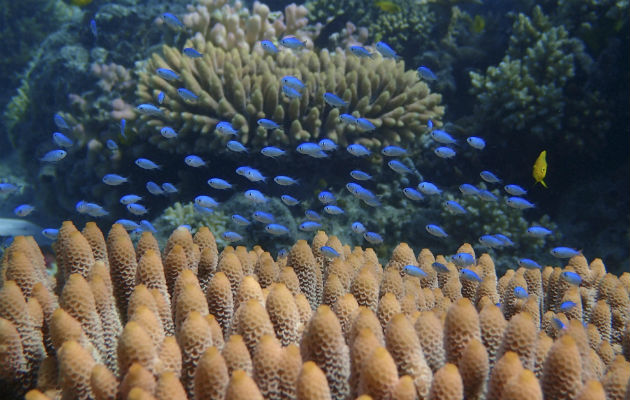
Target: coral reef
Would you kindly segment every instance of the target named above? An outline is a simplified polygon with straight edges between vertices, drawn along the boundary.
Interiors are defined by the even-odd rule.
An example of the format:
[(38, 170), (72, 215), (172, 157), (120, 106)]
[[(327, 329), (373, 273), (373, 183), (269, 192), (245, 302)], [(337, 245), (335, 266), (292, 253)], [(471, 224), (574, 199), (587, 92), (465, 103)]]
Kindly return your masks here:
[[(607, 116), (602, 104), (598, 104), (594, 94), (585, 92), (583, 96), (569, 95), (575, 89), (571, 83), (574, 78), (586, 75), (592, 68), (592, 61), (580, 40), (570, 36), (564, 26), (553, 26), (540, 7), (534, 7), (531, 18), (521, 13), (515, 17), (512, 34), (506, 54), (498, 66), (490, 66), (484, 74), (470, 73), (473, 94), (477, 96), (476, 113), (480, 121), (499, 121), (495, 128), (503, 134), (512, 136), (533, 135), (540, 141), (552, 137), (560, 137), (564, 146), (583, 148), (587, 143), (595, 144), (601, 141), (601, 134), (606, 131)], [(567, 133), (583, 125), (582, 121), (588, 121), (599, 125), (590, 127), (590, 134), (586, 137)], [(580, 117), (572, 117), (575, 113)]]
[(201, 0), (196, 5), (187, 7), (190, 12), (182, 17), (183, 23), (194, 32), (200, 34), (215, 45), (224, 49), (241, 48), (251, 49), (259, 40), (278, 38), (288, 35), (296, 36), (301, 40), (309, 39), (311, 43), (307, 45), (312, 48), (312, 37), (317, 34), (314, 26), (307, 26), (308, 22), (306, 17), (307, 11), (304, 6), (293, 3), (284, 7), (284, 12), (271, 12), (266, 4), (254, 1), (250, 12), (241, 1), (231, 2), (224, 0)]
[[(227, 246), (218, 253), (213, 233), (202, 227), (194, 236), (185, 228), (175, 229), (161, 250), (152, 235), (146, 231), (136, 248), (121, 225), (114, 225), (106, 236), (91, 222), (80, 233), (69, 220), (62, 225), (55, 247), (59, 271), (54, 278), (47, 274), (43, 256), (32, 238), (18, 236), (2, 258), (0, 298), (0, 378), (9, 395), (31, 398), (206, 398), (354, 398), (362, 394), (374, 398), (477, 398), (486, 391), (492, 399), (537, 398), (622, 398), (629, 393), (630, 275), (610, 275), (599, 258), (589, 262), (581, 255), (573, 256), (564, 267), (547, 266), (540, 270), (516, 269), (498, 277), (489, 254), (477, 256), (468, 243), (457, 250), (472, 255), (476, 263), (468, 266), (482, 278), (481, 283), (460, 278), (458, 267), (425, 248), (417, 254), (403, 242), (395, 248), (384, 270), (372, 250), (343, 245), (337, 238), (318, 231), (311, 245), (300, 239), (286, 255), (275, 259), (259, 245), (250, 250)], [(341, 256), (333, 261), (316, 257), (322, 244), (337, 248)], [(399, 268), (405, 264), (417, 265), (427, 276), (412, 277)], [(566, 271), (580, 275), (581, 283), (575, 287), (562, 277)], [(517, 285), (527, 290), (529, 298), (516, 298), (512, 292)], [(437, 272), (431, 265), (434, 260), (445, 263), (449, 272)], [(570, 308), (565, 305), (568, 299), (576, 304)]]
[[(150, 129), (141, 129), (150, 136), (149, 140), (164, 151), (185, 154), (196, 149), (219, 149), (228, 139), (212, 131), (219, 121), (227, 120), (239, 131), (240, 142), (257, 149), (270, 145), (296, 145), (304, 141), (314, 141), (327, 137), (343, 146), (357, 142), (373, 148), (389, 144), (396, 144), (412, 147), (418, 136), (424, 133), (427, 119), (440, 120), (443, 113), (440, 95), (431, 93), (427, 85), (417, 79), (415, 72), (406, 70), (403, 63), (378, 57), (372, 60), (363, 60), (340, 51), (281, 52), (273, 57), (263, 54), (259, 46), (252, 51), (242, 48), (225, 51), (197, 35), (188, 44), (204, 54), (202, 58), (191, 59), (170, 46), (163, 46), (163, 57), (155, 53), (141, 72), (138, 92), (141, 102), (153, 102), (159, 92), (167, 94), (162, 111), (164, 117), (146, 116), (140, 117)], [(335, 93), (349, 103), (349, 111), (368, 119), (379, 129), (377, 134), (338, 122), (339, 110), (325, 105), (323, 95), (327, 92)], [(177, 92), (180, 83), (167, 81), (155, 73), (157, 68), (168, 68), (181, 75), (184, 86), (199, 98), (193, 102), (182, 99)], [(281, 93), (281, 79), (288, 75), (299, 77), (306, 86), (300, 98), (285, 98)], [(174, 147), (160, 137), (160, 130), (167, 123), (179, 132), (178, 144)], [(256, 125), (259, 118), (273, 119), (282, 129), (268, 130)]]

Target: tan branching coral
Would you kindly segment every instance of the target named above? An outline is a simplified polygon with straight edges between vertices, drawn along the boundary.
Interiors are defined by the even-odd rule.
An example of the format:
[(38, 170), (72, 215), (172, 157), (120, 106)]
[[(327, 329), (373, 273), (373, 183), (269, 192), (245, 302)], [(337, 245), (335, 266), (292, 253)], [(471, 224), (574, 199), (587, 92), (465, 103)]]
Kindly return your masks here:
[[(565, 399), (627, 398), (630, 363), (626, 361), (629, 339), (626, 281), (606, 272), (602, 261), (589, 264), (582, 258), (571, 259), (566, 267), (547, 268), (537, 275), (520, 270), (496, 277), (491, 257), (482, 254), (474, 268), (488, 280), (473, 291), (454, 272), (446, 279), (403, 276), (398, 263), (415, 263), (414, 250), (401, 244), (383, 271), (371, 250), (350, 249), (333, 236), (318, 232), (314, 245), (302, 240), (294, 245), (287, 259), (275, 260), (263, 248), (225, 248), (219, 256), (212, 232), (203, 230), (193, 237), (188, 232), (174, 231), (162, 254), (151, 234), (145, 234), (135, 249), (128, 235), (115, 224), (106, 237), (91, 223), (81, 232), (68, 222), (54, 247), (63, 268), (56, 279), (47, 276), (36, 245), (28, 237), (15, 240), (2, 263), (3, 282), (0, 293), (0, 379), (10, 398), (30, 398), (265, 399), (371, 398), (376, 399)], [(559, 281), (563, 270), (577, 271), (588, 283), (576, 289)], [(324, 242), (339, 249), (345, 259), (330, 262), (318, 254), (317, 247)], [(522, 302), (510, 296), (515, 283), (535, 290), (531, 301)], [(433, 259), (445, 262), (444, 257), (423, 249), (417, 260), (422, 269)], [(568, 299), (580, 303), (579, 312), (559, 313), (559, 304)], [(494, 296), (500, 296), (503, 308), (496, 306)], [(205, 276), (207, 286), (202, 289), (199, 276)], [(560, 328), (553, 318), (563, 321)]]
[[(164, 92), (166, 96), (160, 116), (142, 116), (146, 127), (142, 132), (149, 136), (148, 140), (167, 152), (181, 154), (197, 149), (223, 148), (225, 137), (212, 131), (219, 121), (229, 121), (239, 132), (239, 139), (243, 144), (256, 148), (272, 145), (296, 145), (304, 141), (314, 141), (326, 136), (344, 146), (356, 142), (372, 148), (390, 144), (401, 144), (412, 148), (425, 129), (428, 119), (439, 120), (443, 113), (440, 95), (431, 92), (424, 82), (419, 81), (414, 71), (406, 70), (403, 62), (377, 57), (373, 59), (361, 59), (341, 51), (283, 51), (273, 56), (265, 55), (258, 45), (253, 50), (232, 47), (224, 49), (198, 34), (188, 44), (204, 54), (202, 58), (190, 59), (175, 48), (164, 45), (162, 55), (154, 53), (140, 73), (140, 81), (137, 93), (142, 103), (152, 103), (159, 92)], [(281, 79), (286, 76), (296, 76), (306, 85), (299, 98), (289, 98), (282, 94)], [(377, 128), (376, 132), (364, 131), (351, 124), (341, 124), (338, 120), (340, 111), (369, 119)], [(172, 146), (161, 139), (160, 130), (165, 125), (172, 126), (179, 133), (177, 146)], [(350, 105), (341, 111), (326, 104), (323, 97), (326, 92), (335, 93)], [(167, 81), (155, 72), (159, 68), (166, 68), (178, 73), (180, 80)], [(280, 129), (267, 130), (257, 124), (259, 118), (271, 119), (280, 125)], [(197, 100), (184, 100), (178, 93), (178, 88), (184, 88), (197, 95)]]

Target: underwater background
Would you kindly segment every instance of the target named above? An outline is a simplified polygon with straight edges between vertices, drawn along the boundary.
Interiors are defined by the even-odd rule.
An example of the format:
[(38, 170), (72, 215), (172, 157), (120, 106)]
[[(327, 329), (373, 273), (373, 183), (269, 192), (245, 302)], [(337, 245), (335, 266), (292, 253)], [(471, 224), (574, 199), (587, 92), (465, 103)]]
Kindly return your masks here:
[[(383, 258), (399, 242), (451, 255), (463, 241), (490, 253), (500, 271), (515, 266), (522, 257), (550, 266), (558, 262), (550, 250), (561, 246), (582, 251), (587, 258), (602, 257), (610, 272), (628, 271), (630, 234), (628, 1), (602, 0), (497, 1), (315, 0), (303, 3), (218, 1), (0, 1), (0, 6), (0, 130), (0, 233), (6, 246), (16, 234), (36, 234), (40, 245), (50, 244), (61, 222), (70, 218), (78, 225), (93, 219), (104, 229), (119, 219), (129, 231), (155, 230), (162, 243), (177, 225), (210, 226), (220, 244), (259, 244), (274, 254), (321, 229), (349, 244), (371, 246)], [(143, 198), (137, 202), (123, 196), (132, 194)]]

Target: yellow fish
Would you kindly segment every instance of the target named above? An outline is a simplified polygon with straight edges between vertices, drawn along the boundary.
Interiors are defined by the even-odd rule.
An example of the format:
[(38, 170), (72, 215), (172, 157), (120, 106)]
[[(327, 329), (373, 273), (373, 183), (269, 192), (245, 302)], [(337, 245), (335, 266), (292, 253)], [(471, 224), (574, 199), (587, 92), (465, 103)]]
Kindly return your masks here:
[(480, 15), (476, 15), (473, 19), (471, 23), (471, 31), (476, 34), (482, 33), (484, 31), (485, 27), (485, 18)]
[(401, 11), (401, 7), (392, 1), (384, 0), (380, 0), (382, 1), (375, 1), (374, 5), (379, 8), (383, 11), (391, 13), (397, 13)]
[(534, 163), (533, 168), (532, 175), (536, 182), (534, 183), (542, 183), (543, 187), (547, 188), (547, 186), (543, 179), (545, 178), (547, 170), (546, 151), (543, 150), (538, 157)]

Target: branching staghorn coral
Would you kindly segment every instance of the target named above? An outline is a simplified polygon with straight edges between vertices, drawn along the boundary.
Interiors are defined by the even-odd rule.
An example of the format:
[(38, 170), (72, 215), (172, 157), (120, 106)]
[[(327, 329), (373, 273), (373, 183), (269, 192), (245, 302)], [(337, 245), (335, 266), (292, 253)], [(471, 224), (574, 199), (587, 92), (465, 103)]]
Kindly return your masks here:
[[(551, 135), (571, 135), (565, 133), (567, 129), (580, 129), (579, 118), (571, 116), (575, 114), (591, 115), (588, 121), (595, 119), (603, 125), (607, 121), (595, 97), (587, 92), (583, 95), (569, 95), (568, 90), (576, 91), (567, 85), (573, 78), (585, 76), (592, 66), (592, 60), (585, 50), (583, 43), (570, 35), (563, 26), (553, 26), (548, 17), (544, 14), (538, 5), (534, 10), (531, 18), (523, 14), (518, 14), (515, 19), (509, 46), (505, 56), (498, 66), (490, 66), (484, 74), (470, 73), (472, 84), (472, 93), (477, 96), (477, 112), (482, 121), (499, 121), (500, 125), (494, 124), (502, 133), (513, 135), (523, 131), (542, 139)], [(566, 142), (572, 141), (571, 145), (581, 145), (588, 139), (577, 136)], [(604, 131), (603, 126), (590, 129), (596, 135)]]
[[(258, 46), (252, 51), (235, 48), (225, 51), (197, 35), (188, 44), (204, 54), (203, 58), (189, 59), (178, 50), (167, 46), (163, 46), (163, 57), (155, 53), (140, 73), (139, 96), (142, 102), (153, 102), (160, 90), (166, 94), (162, 118), (143, 116), (150, 129), (143, 129), (144, 133), (150, 135), (149, 140), (165, 151), (183, 154), (194, 149), (209, 149), (221, 147), (226, 139), (213, 131), (218, 121), (227, 120), (238, 130), (241, 143), (257, 148), (272, 145), (295, 145), (304, 141), (312, 141), (327, 137), (344, 146), (356, 142), (373, 148), (395, 143), (411, 147), (419, 135), (424, 133), (427, 119), (439, 120), (443, 113), (440, 95), (431, 93), (426, 83), (420, 82), (414, 71), (405, 71), (404, 63), (381, 58), (363, 59), (339, 51), (331, 53), (325, 50), (296, 52), (283, 51), (273, 56), (265, 55)], [(340, 110), (326, 105), (322, 96), (327, 92), (335, 93), (349, 103), (347, 111), (369, 119), (377, 128), (376, 132), (364, 132), (338, 121)], [(306, 85), (301, 98), (289, 99), (282, 94), (280, 80), (288, 74), (300, 78)], [(159, 130), (166, 125), (171, 126), (180, 133), (177, 147), (163, 142)], [(181, 82), (169, 82), (156, 74), (156, 68), (169, 68), (181, 76)], [(259, 118), (273, 119), (282, 128), (268, 131), (256, 124)], [(197, 95), (198, 99), (193, 102), (184, 101), (176, 91), (183, 86)]]
[[(202, 228), (193, 236), (184, 228), (174, 230), (163, 249), (147, 249), (152, 235), (146, 231), (135, 252), (125, 229), (116, 224), (105, 236), (91, 223), (80, 233), (70, 221), (64, 223), (54, 248), (61, 267), (56, 277), (47, 276), (41, 252), (33, 240), (18, 236), (2, 259), (0, 299), (0, 350), (3, 360), (0, 376), (10, 395), (44, 399), (68, 395), (78, 399), (153, 396), (158, 400), (194, 398), (328, 398), (341, 399), (363, 395), (376, 399), (396, 397), (462, 399), (464, 395), (478, 398), (484, 391), (490, 399), (518, 398), (521, 391), (530, 398), (579, 398), (595, 393), (621, 399), (628, 390), (630, 363), (624, 358), (629, 334), (630, 303), (627, 274), (617, 279), (598, 258), (588, 263), (582, 255), (574, 256), (563, 268), (546, 266), (542, 271), (519, 269), (498, 277), (489, 254), (479, 255), (471, 267), (485, 282), (477, 287), (460, 278), (456, 266), (425, 248), (417, 254), (403, 242), (394, 250), (384, 273), (372, 250), (345, 246), (336, 238), (319, 231), (310, 245), (300, 240), (287, 258), (274, 259), (259, 246), (252, 249), (226, 247), (218, 255), (218, 264), (193, 255), (217, 250), (211, 231)], [(317, 257), (320, 242), (339, 248), (341, 256), (330, 263)], [(423, 279), (411, 276), (395, 267), (401, 263), (413, 263), (428, 274)], [(582, 278), (583, 285), (573, 287), (560, 277), (561, 271), (573, 271)], [(561, 303), (573, 298), (582, 313), (562, 312)], [(529, 299), (515, 299), (510, 289), (517, 284), (529, 291)], [(432, 268), (433, 259), (447, 264), (448, 272), (437, 273)], [(457, 250), (476, 256), (468, 243)], [(322, 299), (337, 298), (331, 306), (321, 304)], [(126, 307), (116, 311), (112, 298)], [(129, 285), (115, 277), (130, 277)], [(598, 311), (591, 305), (598, 299)], [(173, 282), (167, 293), (166, 282)]]

